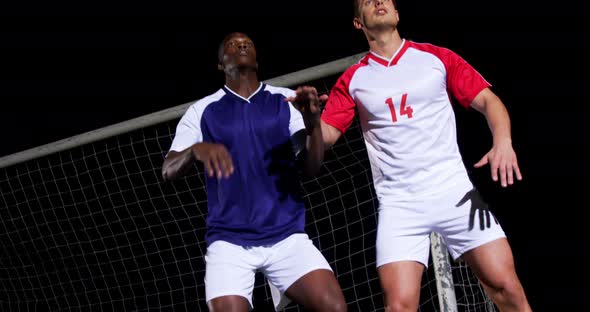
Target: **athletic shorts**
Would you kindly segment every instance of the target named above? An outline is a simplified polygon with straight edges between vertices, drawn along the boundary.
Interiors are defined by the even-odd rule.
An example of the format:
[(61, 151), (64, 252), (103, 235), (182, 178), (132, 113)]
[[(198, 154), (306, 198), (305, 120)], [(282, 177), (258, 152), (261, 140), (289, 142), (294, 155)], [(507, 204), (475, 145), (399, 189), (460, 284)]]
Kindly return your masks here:
[(309, 272), (319, 269), (332, 270), (329, 264), (305, 233), (296, 233), (273, 245), (249, 247), (244, 247), (219, 240), (209, 245), (205, 256), (206, 266), (205, 280), (206, 298), (207, 303), (214, 298), (230, 295), (242, 296), (248, 300), (252, 310), (252, 295), (255, 282), (255, 274), (258, 270), (265, 275), (269, 283), (274, 304), (277, 311), (287, 305), (290, 301), (285, 295), (286, 290), (296, 281)]
[(453, 259), (457, 260), (466, 252), (494, 240), (505, 237), (505, 233), (473, 185), (469, 182), (460, 184), (443, 193), (414, 200), (401, 201), (389, 200), (382, 200), (379, 211), (376, 249), (377, 251), (377, 267), (388, 263), (400, 261), (416, 261), (428, 266), (430, 247), (430, 232), (438, 232), (442, 236)]

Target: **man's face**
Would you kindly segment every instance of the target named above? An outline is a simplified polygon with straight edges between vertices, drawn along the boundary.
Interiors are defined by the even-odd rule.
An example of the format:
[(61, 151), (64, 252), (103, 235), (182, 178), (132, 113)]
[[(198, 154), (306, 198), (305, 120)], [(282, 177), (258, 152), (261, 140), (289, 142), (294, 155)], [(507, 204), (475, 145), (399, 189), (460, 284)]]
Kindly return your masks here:
[(360, 17), (356, 17), (354, 21), (355, 26), (359, 29), (365, 29), (369, 30), (384, 27), (396, 27), (399, 20), (398, 12), (397, 11), (392, 0), (358, 0)]
[(256, 50), (253, 42), (247, 35), (240, 33), (236, 33), (229, 37), (224, 43), (223, 49), (222, 64), (225, 69), (244, 66), (249, 67), (256, 67)]

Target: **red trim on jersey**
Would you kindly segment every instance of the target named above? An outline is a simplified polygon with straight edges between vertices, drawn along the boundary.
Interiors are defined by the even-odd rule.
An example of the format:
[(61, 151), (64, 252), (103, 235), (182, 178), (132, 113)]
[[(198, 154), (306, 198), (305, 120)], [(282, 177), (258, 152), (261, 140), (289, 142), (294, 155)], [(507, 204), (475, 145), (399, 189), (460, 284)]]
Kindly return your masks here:
[(475, 69), (462, 58), (451, 50), (433, 45), (432, 44), (411, 42), (410, 47), (425, 52), (432, 54), (442, 61), (446, 70), (447, 90), (459, 103), (465, 107), (469, 107), (474, 98), (484, 89), (491, 86)]
[(372, 52), (368, 52), (368, 57), (374, 61), (382, 65), (387, 67), (396, 65), (401, 57), (409, 47), (410, 45), (408, 40), (404, 40), (403, 44), (402, 45), (399, 49), (399, 50), (392, 60), (388, 61), (376, 55)]
[(387, 61), (382, 58), (375, 55), (371, 52), (370, 51), (367, 55), (367, 57), (376, 62), (386, 67), (388, 66), (388, 61)]
[(409, 47), (409, 41), (405, 39), (403, 45), (399, 51), (391, 62), (390, 66), (392, 66), (396, 65), (399, 60)]
[(329, 95), (329, 97), (321, 116), (321, 119), (328, 124), (336, 128), (343, 133), (351, 126), (354, 117), (356, 105), (349, 92), (350, 81), (358, 68), (368, 65), (369, 54), (358, 63), (348, 68), (339, 78), (333, 87)]

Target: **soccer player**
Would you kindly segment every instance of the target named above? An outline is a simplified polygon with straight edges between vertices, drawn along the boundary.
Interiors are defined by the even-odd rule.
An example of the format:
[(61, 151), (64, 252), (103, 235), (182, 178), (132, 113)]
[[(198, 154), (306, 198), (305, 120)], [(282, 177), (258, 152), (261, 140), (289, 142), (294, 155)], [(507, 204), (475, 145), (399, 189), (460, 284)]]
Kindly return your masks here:
[(324, 149), (320, 123), (319, 101), (315, 93), (302, 91), (309, 96), (307, 104), (296, 108), (284, 99), (295, 94), (293, 90), (267, 85), (258, 80), (256, 50), (253, 41), (244, 33), (231, 33), (224, 38), (218, 50), (219, 61), (218, 68), (225, 73), (225, 84), (221, 89), (190, 106), (177, 125), (176, 133), (162, 168), (164, 180), (176, 179), (188, 171), (196, 160), (201, 161), (205, 167), (208, 204), (206, 240), (207, 247), (205, 283), (207, 304), (211, 311), (247, 311), (252, 308), (252, 294), (257, 270), (263, 272), (271, 285), (271, 290), (279, 292), (280, 298), (273, 296), (277, 310), (291, 299), (312, 311), (347, 311), (347, 306), (341, 289), (329, 264), (304, 231), (305, 209), (297, 174), (300, 166), (304, 173), (312, 175), (318, 171), (323, 160)]
[[(474, 271), (486, 291), (502, 311), (531, 311), (530, 307), (515, 270), (512, 252), (501, 226), (492, 218), (474, 221), (470, 214), (476, 211), (490, 213), (469, 178), (456, 142), (455, 116), (450, 101), (451, 96), (463, 106), (477, 110), (486, 117), (493, 136), (493, 145), (489, 152), (475, 165), (476, 169), (490, 164), (492, 179), (505, 187), (522, 178), (512, 145), (509, 115), (503, 103), (490, 89), (490, 84), (460, 56), (446, 48), (402, 39), (397, 28), (399, 17), (393, 0), (355, 0), (354, 26), (365, 34), (371, 50), (361, 61), (347, 69), (339, 78), (332, 89), (321, 117), (324, 140), (327, 148), (334, 144), (352, 123), (354, 115), (358, 112), (372, 170), (372, 175), (379, 202), (379, 218), (376, 247), (378, 271), (386, 302), (386, 311), (416, 311), (419, 303), (420, 282), (429, 257), (429, 234), (434, 231), (443, 235), (453, 259), (463, 259)], [(296, 97), (288, 98), (295, 103), (304, 103), (303, 93), (300, 89)]]

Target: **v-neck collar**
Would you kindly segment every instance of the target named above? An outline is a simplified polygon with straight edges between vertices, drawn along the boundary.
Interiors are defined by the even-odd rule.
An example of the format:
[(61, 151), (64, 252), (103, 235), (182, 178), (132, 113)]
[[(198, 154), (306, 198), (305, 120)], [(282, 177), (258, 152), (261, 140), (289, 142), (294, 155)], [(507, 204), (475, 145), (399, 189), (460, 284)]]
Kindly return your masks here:
[(388, 67), (396, 65), (399, 60), (408, 48), (409, 47), (409, 43), (406, 39), (402, 39), (402, 43), (398, 49), (393, 55), (390, 59), (383, 57), (372, 51), (369, 51), (368, 56), (369, 58), (377, 63), (382, 65), (386, 67)]
[(258, 88), (247, 98), (245, 98), (238, 94), (232, 90), (226, 85), (224, 85), (222, 89), (226, 92), (226, 94), (236, 97), (240, 99), (249, 103), (250, 103), (250, 100), (257, 94), (264, 89), (265, 84), (261, 82)]

